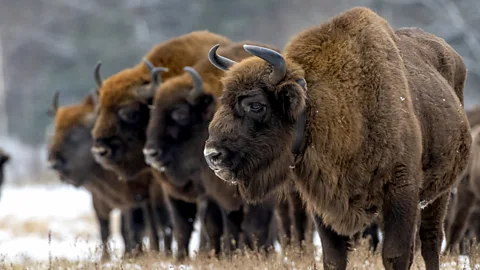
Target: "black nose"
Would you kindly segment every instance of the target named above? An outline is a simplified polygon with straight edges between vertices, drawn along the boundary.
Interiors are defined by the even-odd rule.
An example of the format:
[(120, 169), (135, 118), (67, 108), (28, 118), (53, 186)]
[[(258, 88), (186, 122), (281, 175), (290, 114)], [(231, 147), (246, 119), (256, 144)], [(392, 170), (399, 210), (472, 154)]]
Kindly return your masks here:
[(204, 151), (204, 155), (207, 162), (209, 166), (213, 169), (217, 168), (227, 157), (227, 152), (225, 149), (221, 148), (220, 149), (214, 148), (205, 148)]
[(63, 171), (65, 167), (66, 163), (65, 159), (63, 159), (60, 155), (56, 154), (51, 154), (48, 160), (48, 165), (50, 169), (58, 171)]

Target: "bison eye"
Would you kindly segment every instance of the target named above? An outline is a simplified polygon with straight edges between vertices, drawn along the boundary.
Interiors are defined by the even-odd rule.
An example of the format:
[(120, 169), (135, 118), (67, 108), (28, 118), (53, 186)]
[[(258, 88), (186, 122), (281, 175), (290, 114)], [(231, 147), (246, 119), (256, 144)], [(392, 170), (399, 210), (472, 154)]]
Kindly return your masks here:
[(247, 107), (247, 111), (257, 113), (263, 112), (265, 109), (265, 105), (261, 104), (262, 103), (254, 102), (256, 103), (252, 103)]
[(189, 111), (188, 107), (183, 106), (181, 107), (176, 109), (172, 111), (171, 116), (172, 119), (179, 124), (184, 125), (188, 124), (189, 116)]
[(120, 118), (124, 121), (131, 124), (137, 123), (140, 119), (140, 113), (138, 110), (130, 108), (121, 108), (118, 113)]

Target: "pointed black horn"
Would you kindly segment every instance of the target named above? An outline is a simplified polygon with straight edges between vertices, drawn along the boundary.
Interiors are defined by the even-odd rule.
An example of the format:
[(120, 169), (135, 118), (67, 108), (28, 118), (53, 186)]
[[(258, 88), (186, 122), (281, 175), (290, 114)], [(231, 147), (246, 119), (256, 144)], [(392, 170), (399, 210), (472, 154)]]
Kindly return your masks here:
[(60, 92), (58, 91), (57, 90), (54, 94), (52, 101), (51, 107), (48, 111), (48, 114), (53, 117), (54, 116), (55, 116), (58, 109), (58, 104), (59, 96)]
[(281, 54), (273, 50), (266, 48), (258, 46), (244, 44), (244, 49), (251, 54), (260, 58), (272, 65), (273, 70), (270, 76), (271, 83), (275, 85), (279, 82), (285, 77), (286, 73), (286, 65), (285, 60)]
[(148, 59), (144, 58), (143, 61), (149, 70), (151, 75), (151, 79), (154, 84), (158, 86), (161, 82), (161, 77), (158, 75), (162, 72), (167, 72), (168, 70), (168, 68), (160, 67), (155, 67)]
[(101, 88), (103, 83), (103, 80), (100, 74), (101, 61), (98, 61), (95, 67), (94, 72), (94, 77), (97, 84), (99, 88)]
[(216, 53), (217, 49), (221, 45), (217, 44), (211, 48), (208, 55), (208, 58), (212, 65), (224, 71), (228, 70), (232, 65), (236, 64), (236, 62), (232, 60), (225, 57), (221, 56)]

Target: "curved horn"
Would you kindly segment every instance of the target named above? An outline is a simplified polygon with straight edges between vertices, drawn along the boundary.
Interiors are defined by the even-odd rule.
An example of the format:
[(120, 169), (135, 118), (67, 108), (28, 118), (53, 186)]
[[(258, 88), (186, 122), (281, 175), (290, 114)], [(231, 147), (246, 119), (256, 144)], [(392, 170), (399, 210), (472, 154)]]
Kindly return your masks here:
[(197, 97), (204, 91), (203, 86), (203, 81), (201, 77), (197, 71), (193, 68), (188, 66), (186, 67), (184, 67), (184, 72), (185, 71), (189, 73), (193, 81), (193, 88), (190, 92), (189, 97), (190, 101), (194, 102)]
[(212, 65), (213, 65), (219, 69), (226, 71), (233, 65), (237, 63), (236, 62), (232, 60), (225, 57), (221, 56), (216, 53), (217, 49), (221, 45), (217, 44), (211, 48), (208, 55), (208, 58)]
[(103, 82), (103, 80), (100, 74), (101, 61), (98, 61), (95, 67), (94, 72), (94, 77), (97, 84), (99, 88), (102, 86)]
[(201, 77), (197, 71), (193, 68), (188, 66), (183, 68), (185, 69), (184, 70), (189, 73), (192, 78), (194, 84), (194, 88), (200, 91), (203, 91), (203, 81)]
[(245, 44), (243, 47), (247, 52), (260, 58), (272, 65), (273, 70), (270, 76), (271, 83), (275, 85), (279, 82), (285, 77), (286, 73), (286, 65), (285, 60), (281, 54), (273, 50), (266, 48), (258, 46), (250, 45)]
[(149, 70), (151, 75), (151, 79), (154, 84), (155, 85), (159, 85), (161, 82), (161, 78), (159, 75), (160, 72), (167, 72), (168, 70), (168, 68), (160, 67), (155, 67), (148, 59), (144, 58), (143, 61)]
[(51, 107), (48, 111), (48, 114), (51, 116), (55, 116), (58, 109), (58, 104), (59, 96), (60, 92), (58, 91), (57, 90), (54, 94), (52, 101)]

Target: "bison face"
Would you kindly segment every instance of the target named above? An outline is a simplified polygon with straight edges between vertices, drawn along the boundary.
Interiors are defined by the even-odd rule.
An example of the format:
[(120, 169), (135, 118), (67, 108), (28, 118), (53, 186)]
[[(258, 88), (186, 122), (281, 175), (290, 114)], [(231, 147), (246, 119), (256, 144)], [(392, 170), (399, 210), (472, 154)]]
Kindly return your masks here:
[(102, 169), (94, 160), (90, 151), (92, 140), (90, 133), (92, 127), (95, 120), (94, 116), (93, 107), (88, 104), (84, 103), (79, 105), (67, 106), (61, 108), (56, 112), (54, 133), (50, 140), (48, 152), (48, 157), (49, 167), (57, 172), (61, 180), (78, 187), (84, 184), (96, 173), (101, 173)]
[(113, 171), (119, 175), (122, 179), (128, 180), (133, 178), (146, 167), (143, 156), (142, 151), (145, 141), (145, 132), (149, 117), (149, 111), (147, 103), (135, 100), (112, 107), (100, 108), (98, 119), (92, 132), (94, 143), (92, 151), (96, 161), (106, 169)]
[[(291, 177), (292, 172), (289, 166), (293, 164), (293, 157), (291, 150), (296, 133), (295, 128), (296, 120), (304, 109), (305, 105), (305, 84), (301, 70), (284, 70), (282, 76), (275, 74), (277, 67), (257, 58), (251, 58), (236, 64), (223, 59), (218, 60), (218, 55), (211, 58), (211, 63), (220, 68), (229, 68), (223, 80), (224, 90), (220, 107), (215, 114), (209, 126), (209, 136), (204, 149), (204, 155), (207, 162), (216, 175), (226, 181), (239, 185), (239, 190), (246, 199), (252, 201), (262, 200), (268, 193), (280, 187)], [(268, 49), (268, 52), (283, 60), (282, 56)]]
[(149, 105), (152, 101), (156, 89), (160, 81), (160, 73), (168, 70), (162, 67), (155, 67), (145, 58), (143, 68), (125, 69), (103, 82), (99, 73), (99, 64), (95, 70), (95, 79), (98, 85), (100, 97), (97, 120), (92, 133), (94, 144), (91, 150), (97, 162), (107, 169), (115, 172), (121, 178), (125, 180), (131, 180), (146, 168), (142, 151), (146, 138), (145, 133), (149, 118)]
[(208, 136), (208, 124), (212, 118), (215, 107), (215, 101), (213, 96), (207, 93), (196, 91), (195, 87), (192, 88), (191, 83), (186, 83), (173, 79), (164, 83), (158, 92), (155, 100), (147, 134), (147, 142), (144, 151), (146, 162), (159, 171), (165, 172), (176, 185), (182, 186), (199, 177), (201, 171), (208, 168), (202, 153), (205, 141)]

